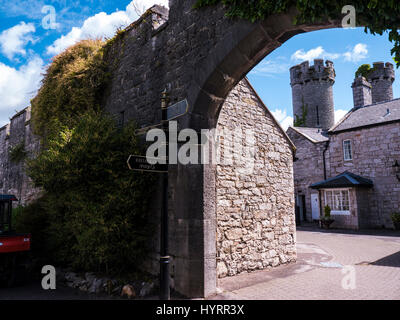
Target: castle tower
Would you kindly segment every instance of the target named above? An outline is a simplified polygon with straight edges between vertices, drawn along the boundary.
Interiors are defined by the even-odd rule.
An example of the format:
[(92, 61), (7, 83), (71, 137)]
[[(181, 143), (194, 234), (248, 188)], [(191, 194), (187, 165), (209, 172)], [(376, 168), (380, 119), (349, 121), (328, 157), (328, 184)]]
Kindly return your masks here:
[(361, 107), (372, 104), (372, 91), (371, 93), (372, 88), (371, 84), (362, 76), (357, 76), (352, 84), (353, 94), (354, 107)]
[(294, 119), (295, 119), (294, 125), (296, 126), (321, 128), (327, 130), (334, 125), (334, 113), (333, 90), (333, 85), (335, 82), (335, 72), (333, 62), (329, 61), (324, 62), (322, 59), (314, 59), (314, 66), (309, 66), (309, 62), (305, 61), (299, 65), (293, 66), (290, 70), (292, 93)]
[(393, 64), (388, 62), (385, 65), (382, 61), (373, 63), (373, 68), (371, 72), (368, 76), (368, 80), (372, 87), (372, 103), (376, 103), (388, 101), (393, 100), (393, 93), (392, 84), (395, 80), (395, 76)]

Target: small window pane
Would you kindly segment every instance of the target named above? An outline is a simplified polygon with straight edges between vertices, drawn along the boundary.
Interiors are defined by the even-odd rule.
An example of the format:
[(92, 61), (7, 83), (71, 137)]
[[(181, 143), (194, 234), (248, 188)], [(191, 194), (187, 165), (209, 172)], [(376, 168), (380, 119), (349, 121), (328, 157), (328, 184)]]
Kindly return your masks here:
[(349, 191), (347, 190), (335, 190), (331, 191), (325, 191), (326, 206), (328, 204), (332, 211), (348, 211), (350, 210), (349, 197)]
[(352, 160), (352, 155), (351, 142), (350, 140), (347, 140), (343, 141), (343, 148), (344, 160)]

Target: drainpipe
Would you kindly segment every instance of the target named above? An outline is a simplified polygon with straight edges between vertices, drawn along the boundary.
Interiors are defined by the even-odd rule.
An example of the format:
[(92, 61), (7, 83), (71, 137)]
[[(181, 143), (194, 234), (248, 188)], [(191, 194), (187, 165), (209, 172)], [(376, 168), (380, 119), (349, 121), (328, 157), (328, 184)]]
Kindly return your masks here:
[(324, 176), (324, 180), (328, 179), (327, 178), (326, 162), (326, 158), (325, 156), (326, 152), (328, 149), (330, 141), (328, 140), (325, 147), (323, 151), (323, 166)]

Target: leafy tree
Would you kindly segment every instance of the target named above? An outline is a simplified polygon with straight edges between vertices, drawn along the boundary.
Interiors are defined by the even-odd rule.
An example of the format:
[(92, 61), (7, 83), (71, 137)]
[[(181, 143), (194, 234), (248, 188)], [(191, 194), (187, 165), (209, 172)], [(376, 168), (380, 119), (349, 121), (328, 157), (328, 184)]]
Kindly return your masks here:
[(370, 74), (373, 69), (374, 68), (371, 68), (370, 64), (362, 64), (357, 70), (355, 74), (355, 77), (362, 76), (367, 79), (369, 74)]
[(41, 200), (41, 209), (46, 212), (49, 226), (47, 230), (49, 247), (55, 261), (63, 265), (71, 266), (77, 269), (101, 271), (116, 273), (135, 268), (146, 254), (148, 240), (153, 226), (149, 222), (148, 212), (155, 175), (128, 171), (126, 161), (129, 154), (142, 152), (136, 139), (134, 125), (130, 124), (122, 129), (118, 129), (113, 119), (95, 111), (89, 111), (82, 115), (77, 125), (73, 128), (61, 127), (59, 133), (47, 141), (46, 149), (41, 152), (38, 157), (27, 161), (29, 173), (35, 185), (42, 188), (46, 196)]

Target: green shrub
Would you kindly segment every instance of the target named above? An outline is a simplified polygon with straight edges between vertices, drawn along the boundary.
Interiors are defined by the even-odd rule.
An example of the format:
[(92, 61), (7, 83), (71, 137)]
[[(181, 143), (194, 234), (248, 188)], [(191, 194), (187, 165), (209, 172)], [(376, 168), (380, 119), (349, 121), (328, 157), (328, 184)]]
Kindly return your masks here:
[(140, 154), (142, 150), (137, 143), (134, 124), (128, 124), (122, 130), (118, 129), (113, 119), (98, 112), (90, 111), (82, 115), (74, 128), (62, 127), (59, 133), (48, 139), (46, 148), (34, 159), (27, 162), (29, 174), (36, 186), (43, 188), (45, 196), (42, 200), (42, 207), (48, 220), (48, 244), (44, 246), (51, 251), (52, 256), (58, 264), (84, 270), (102, 271), (112, 273), (117, 273), (134, 269), (147, 253), (147, 245), (152, 229), (148, 215), (155, 175), (148, 173), (132, 172), (128, 170), (126, 162), (129, 154)]
[(15, 209), (13, 213), (15, 222), (14, 225), (16, 231), (20, 233), (30, 233), (32, 236), (32, 244), (31, 249), (36, 258), (38, 258), (46, 263), (51, 263), (52, 261), (50, 253), (51, 253), (50, 245), (51, 243), (48, 232), (49, 222), (49, 218), (45, 209), (45, 198), (41, 198), (34, 202), (28, 206), (24, 207), (21, 206)]
[(324, 218), (326, 219), (330, 219), (331, 217), (331, 209), (329, 205), (326, 205), (324, 208)]
[(53, 133), (57, 134), (61, 126), (73, 127), (84, 112), (92, 110), (100, 111), (104, 91), (107, 85), (109, 77), (106, 64), (103, 58), (104, 50), (104, 42), (97, 40), (83, 40), (69, 48), (55, 57), (47, 70), (40, 89), (36, 97), (31, 101), (32, 109), (32, 120), (34, 124), (33, 128), (35, 133), (43, 139)]

